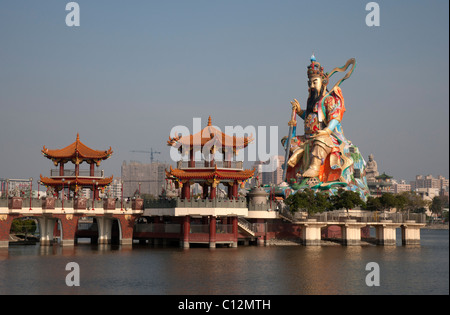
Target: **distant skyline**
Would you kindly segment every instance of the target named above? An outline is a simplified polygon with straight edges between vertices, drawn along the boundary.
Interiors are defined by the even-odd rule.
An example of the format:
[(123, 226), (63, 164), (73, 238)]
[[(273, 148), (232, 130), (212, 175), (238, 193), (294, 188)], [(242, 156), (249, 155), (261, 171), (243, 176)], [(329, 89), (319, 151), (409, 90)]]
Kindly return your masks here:
[[(193, 118), (200, 118), (205, 127), (211, 114), (213, 124), (224, 130), (225, 126), (278, 126), (278, 139), (287, 135), (292, 101), (295, 97), (305, 109), (308, 92), (306, 70), (312, 52), (327, 71), (344, 64), (350, 58), (356, 58), (357, 66), (351, 77), (341, 85), (347, 110), (342, 121), (345, 136), (358, 147), (366, 160), (373, 153), (380, 173), (384, 172), (397, 179), (414, 180), (416, 175), (449, 176), (449, 2), (440, 0), (376, 1), (380, 8), (380, 26), (368, 27), (365, 22), (367, 1), (229, 0), (113, 1), (76, 1), (80, 7), (80, 27), (68, 27), (65, 23), (67, 1), (6, 1), (0, 3), (0, 178), (38, 178), (40, 174), (47, 176), (54, 165), (39, 152), (44, 145), (48, 148), (61, 148), (74, 142), (78, 132), (82, 142), (95, 149), (106, 150), (111, 146), (114, 152), (110, 159), (102, 163), (105, 174), (119, 177), (123, 161), (151, 162), (149, 154), (130, 152), (135, 150), (158, 151), (155, 160), (170, 162), (170, 150), (166, 143), (173, 126), (182, 125), (192, 129)], [(284, 155), (279, 139), (277, 153)], [(302, 133), (303, 125), (301, 121), (296, 133)]]

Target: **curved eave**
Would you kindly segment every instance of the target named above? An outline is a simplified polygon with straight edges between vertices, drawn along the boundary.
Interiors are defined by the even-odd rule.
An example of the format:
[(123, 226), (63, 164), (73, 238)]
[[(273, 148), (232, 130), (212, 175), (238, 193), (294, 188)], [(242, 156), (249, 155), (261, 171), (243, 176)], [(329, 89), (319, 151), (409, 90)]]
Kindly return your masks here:
[(43, 146), (42, 153), (46, 158), (53, 159), (62, 160), (60, 159), (67, 160), (75, 159), (82, 160), (105, 160), (109, 158), (113, 153), (111, 147), (107, 150), (95, 150), (90, 148), (80, 141), (78, 133), (76, 141), (69, 145), (64, 148), (51, 150)]
[(208, 179), (231, 180), (246, 180), (254, 175), (255, 169), (251, 170), (229, 170), (217, 169), (205, 171), (197, 171), (193, 170), (187, 171), (178, 169), (174, 169), (170, 165), (170, 171), (166, 171), (166, 177), (168, 178), (185, 180), (186, 179)]
[[(93, 179), (91, 178), (81, 177), (77, 177), (75, 178), (65, 179), (64, 184), (64, 185), (68, 185), (69, 180), (71, 185), (88, 186), (92, 186), (93, 184)], [(62, 186), (63, 184), (62, 179), (60, 178), (56, 179), (52, 178), (44, 177), (40, 174), (40, 180), (44, 185), (49, 186)], [(111, 176), (111, 177), (99, 179), (95, 179), (95, 182), (98, 183), (96, 186), (106, 186), (110, 184), (113, 180), (113, 176)]]

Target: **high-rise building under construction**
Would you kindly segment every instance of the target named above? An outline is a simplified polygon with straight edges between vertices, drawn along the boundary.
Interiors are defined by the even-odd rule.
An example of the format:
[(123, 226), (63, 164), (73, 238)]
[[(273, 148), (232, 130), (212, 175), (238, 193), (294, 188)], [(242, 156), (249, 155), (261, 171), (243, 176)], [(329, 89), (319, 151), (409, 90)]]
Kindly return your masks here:
[(121, 178), (123, 181), (123, 195), (125, 198), (132, 197), (135, 193), (140, 191), (141, 194), (150, 194), (156, 197), (161, 194), (165, 181), (165, 170), (169, 168), (170, 164), (160, 162), (156, 162), (148, 164), (144, 164), (136, 161), (132, 161), (128, 163), (124, 161), (121, 168)]

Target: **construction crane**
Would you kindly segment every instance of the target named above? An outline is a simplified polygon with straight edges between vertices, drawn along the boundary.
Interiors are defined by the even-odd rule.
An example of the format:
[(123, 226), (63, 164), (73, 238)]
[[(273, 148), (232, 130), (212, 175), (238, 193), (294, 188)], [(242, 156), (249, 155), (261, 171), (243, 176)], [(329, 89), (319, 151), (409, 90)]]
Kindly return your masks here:
[(130, 152), (145, 153), (150, 153), (150, 158), (152, 164), (154, 160), (154, 154), (161, 154), (161, 152), (154, 151), (152, 147), (150, 150), (150, 151), (134, 150)]

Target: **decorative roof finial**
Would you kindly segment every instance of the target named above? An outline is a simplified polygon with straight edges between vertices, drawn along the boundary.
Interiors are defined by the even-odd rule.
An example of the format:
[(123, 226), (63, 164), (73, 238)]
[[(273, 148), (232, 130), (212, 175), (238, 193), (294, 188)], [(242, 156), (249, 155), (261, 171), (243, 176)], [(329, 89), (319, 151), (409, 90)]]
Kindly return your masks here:
[(211, 120), (211, 116), (209, 116), (208, 121), (208, 126), (212, 126)]
[(314, 53), (314, 51), (310, 59), (311, 62), (315, 62), (316, 60)]
[(77, 133), (77, 137), (76, 140), (79, 141), (80, 141), (79, 137), (79, 133)]

